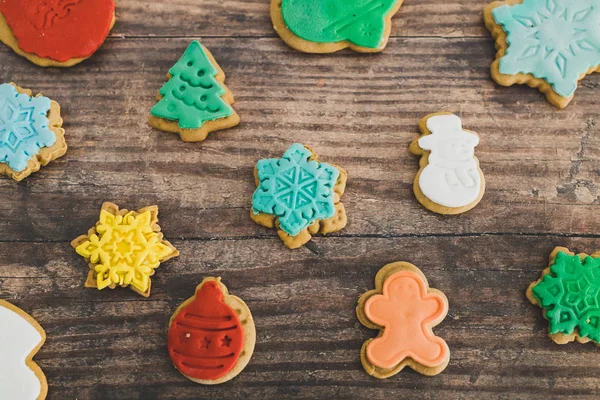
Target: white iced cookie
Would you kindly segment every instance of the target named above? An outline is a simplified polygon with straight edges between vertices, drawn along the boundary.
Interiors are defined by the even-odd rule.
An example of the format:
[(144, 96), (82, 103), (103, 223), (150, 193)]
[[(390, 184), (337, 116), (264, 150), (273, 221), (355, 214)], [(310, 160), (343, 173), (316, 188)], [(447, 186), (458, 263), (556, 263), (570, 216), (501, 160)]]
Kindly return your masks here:
[(46, 340), (45, 332), (35, 320), (21, 309), (5, 301), (0, 300), (0, 398), (10, 400), (41, 400), (46, 398), (48, 388), (45, 376), (37, 364), (31, 360)]
[(415, 178), (413, 189), (417, 200), (428, 209), (434, 212), (442, 214), (458, 214), (469, 210), (478, 204), (485, 192), (485, 182), (483, 173), (479, 167), (479, 161), (474, 155), (475, 148), (479, 143), (479, 138), (477, 134), (463, 129), (460, 118), (450, 113), (435, 113), (427, 116), (420, 121), (421, 136), (410, 144), (410, 152), (421, 157), (420, 162), (420, 169)]

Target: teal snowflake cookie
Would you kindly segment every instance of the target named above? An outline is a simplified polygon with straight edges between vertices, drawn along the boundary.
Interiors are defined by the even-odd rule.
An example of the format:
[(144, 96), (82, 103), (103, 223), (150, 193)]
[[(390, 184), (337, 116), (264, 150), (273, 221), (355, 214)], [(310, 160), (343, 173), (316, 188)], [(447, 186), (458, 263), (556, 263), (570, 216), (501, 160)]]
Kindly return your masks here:
[(67, 148), (64, 137), (64, 132), (58, 103), (40, 95), (33, 97), (31, 91), (19, 87), (13, 84), (0, 84), (0, 173), (19, 181), (25, 178), (32, 173), (38, 171), (40, 167), (65, 154)]
[(183, 141), (194, 142), (205, 140), (208, 134), (213, 131), (229, 128), (238, 124), (240, 120), (238, 115), (231, 106), (234, 102), (233, 93), (224, 85), (225, 75), (210, 52), (197, 41), (192, 41), (182, 56), (175, 65), (170, 68), (167, 81), (159, 91), (158, 101), (150, 111), (149, 124), (155, 128), (169, 132), (178, 133)]
[(527, 296), (532, 303), (538, 305), (542, 308), (544, 317), (549, 321), (549, 335), (557, 344), (563, 344), (576, 340), (582, 343), (593, 341), (600, 346), (600, 253), (596, 253), (589, 256), (585, 254), (575, 254), (562, 247), (558, 247), (551, 253), (549, 267), (543, 271), (541, 278), (530, 285), (527, 291)]
[(572, 100), (580, 79), (593, 72), (600, 72), (600, 0), (507, 0), (494, 2), (487, 7), (484, 14), (486, 25), (496, 39), (497, 57), (492, 66), (492, 78), (501, 85), (526, 84), (540, 89), (551, 103), (562, 109)]
[(323, 234), (335, 232), (343, 228), (347, 220), (344, 207), (340, 200), (344, 190), (347, 176), (345, 171), (333, 165), (319, 162), (316, 154), (309, 148), (297, 143), (291, 146), (280, 159), (263, 159), (258, 162), (255, 169), (255, 177), (257, 188), (252, 197), (251, 217), (255, 222), (270, 228), (276, 227), (280, 237), (289, 248), (296, 248), (302, 246), (311, 239), (311, 234), (319, 233)]

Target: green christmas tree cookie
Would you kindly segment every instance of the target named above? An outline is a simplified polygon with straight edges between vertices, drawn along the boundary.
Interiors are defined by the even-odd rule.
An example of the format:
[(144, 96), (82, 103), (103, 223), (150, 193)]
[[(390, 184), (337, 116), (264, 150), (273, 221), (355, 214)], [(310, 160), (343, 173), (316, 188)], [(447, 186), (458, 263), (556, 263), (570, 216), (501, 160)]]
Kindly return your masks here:
[(592, 341), (600, 346), (600, 252), (591, 255), (583, 254), (575, 254), (563, 247), (558, 247), (551, 253), (549, 267), (544, 270), (540, 279), (530, 284), (526, 295), (532, 303), (542, 308), (544, 317), (549, 321), (549, 337), (558, 344), (564, 344), (576, 340), (581, 343)]
[(169, 71), (167, 76), (168, 80), (160, 90), (157, 97), (158, 103), (151, 109), (149, 121), (151, 126), (164, 131), (178, 133), (184, 142), (195, 142), (205, 140), (209, 132), (233, 127), (239, 123), (239, 117), (231, 105), (234, 101), (232, 94), (224, 84), (225, 75), (209, 51), (197, 41), (193, 41), (180, 59)]

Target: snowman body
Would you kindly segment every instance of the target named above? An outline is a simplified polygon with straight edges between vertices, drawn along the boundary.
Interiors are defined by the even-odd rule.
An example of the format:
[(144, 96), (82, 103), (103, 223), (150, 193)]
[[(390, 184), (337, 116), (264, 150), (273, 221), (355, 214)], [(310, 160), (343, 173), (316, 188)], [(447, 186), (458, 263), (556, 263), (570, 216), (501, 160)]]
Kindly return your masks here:
[(460, 119), (454, 115), (437, 115), (427, 120), (427, 127), (432, 133), (419, 139), (418, 144), (424, 150), (429, 150), (428, 165), (422, 170), (418, 181), (419, 187), (424, 196), (433, 202), (442, 206), (454, 208), (464, 207), (476, 201), (480, 195), (482, 184), (477, 160), (474, 156), (474, 149), (479, 142), (478, 136), (474, 133), (463, 130)]
[(34, 400), (39, 398), (42, 391), (42, 383), (36, 374), (28, 365), (32, 354), (44, 340), (42, 334), (22, 315), (0, 303), (0, 398), (5, 399)]

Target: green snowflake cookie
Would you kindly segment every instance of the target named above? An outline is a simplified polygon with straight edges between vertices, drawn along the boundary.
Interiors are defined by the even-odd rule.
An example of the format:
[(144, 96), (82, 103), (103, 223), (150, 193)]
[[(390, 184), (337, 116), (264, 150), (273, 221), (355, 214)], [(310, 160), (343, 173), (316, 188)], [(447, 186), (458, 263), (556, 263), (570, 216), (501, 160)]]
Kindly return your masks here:
[[(555, 250), (555, 256), (548, 270), (544, 271), (541, 279), (531, 285), (531, 292), (534, 298), (544, 311), (545, 318), (549, 321), (549, 335), (561, 334), (566, 336), (575, 334), (582, 341), (592, 340), (600, 345), (600, 258), (584, 255), (570, 255), (565, 248)], [(560, 344), (566, 341), (558, 341), (554, 338)]]

